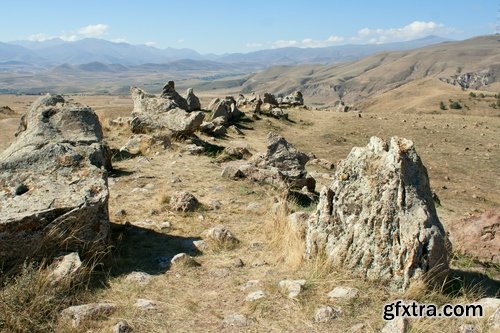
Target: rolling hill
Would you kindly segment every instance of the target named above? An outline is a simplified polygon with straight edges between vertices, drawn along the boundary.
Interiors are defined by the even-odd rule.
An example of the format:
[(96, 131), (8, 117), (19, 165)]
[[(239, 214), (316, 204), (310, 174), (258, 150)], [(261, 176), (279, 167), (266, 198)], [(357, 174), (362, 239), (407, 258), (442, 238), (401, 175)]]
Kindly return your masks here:
[(253, 75), (239, 88), (244, 92), (256, 91), (260, 93), (271, 92), (286, 94), (299, 89), (312, 100), (330, 104), (337, 100), (342, 99), (349, 103), (353, 103), (378, 93), (391, 90), (412, 81), (427, 78), (433, 78), (451, 82), (461, 75), (467, 77), (466, 73), (472, 73), (487, 78), (485, 84), (481, 84), (481, 89), (495, 91), (500, 89), (500, 38), (496, 36), (484, 36), (458, 42), (449, 42), (407, 51), (393, 52), (381, 52), (350, 63), (329, 65), (276, 66)]

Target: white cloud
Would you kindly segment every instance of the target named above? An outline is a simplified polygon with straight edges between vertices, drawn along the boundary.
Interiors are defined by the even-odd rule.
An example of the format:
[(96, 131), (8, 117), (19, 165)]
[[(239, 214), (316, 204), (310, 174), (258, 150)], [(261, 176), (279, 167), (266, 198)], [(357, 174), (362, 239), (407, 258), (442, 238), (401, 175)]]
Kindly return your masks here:
[(105, 24), (93, 24), (95, 25), (90, 25), (83, 27), (78, 30), (78, 34), (85, 37), (95, 37), (100, 36), (106, 33), (106, 32), (109, 28), (109, 26)]
[(246, 43), (246, 47), (249, 48), (259, 48), (264, 46), (265, 45), (261, 43), (257, 43), (251, 42), (250, 43)]
[(116, 39), (112, 39), (111, 41), (117, 43), (128, 43), (128, 40), (125, 38), (114, 38)]
[(382, 43), (398, 41), (405, 41), (423, 37), (432, 34), (448, 35), (456, 30), (452, 28), (446, 27), (442, 24), (431, 21), (426, 22), (424, 21), (414, 21), (404, 27), (383, 29), (379, 28), (375, 29), (365, 28), (358, 30), (358, 36), (351, 39), (356, 40), (362, 40), (367, 41), (370, 43)]
[(344, 37), (340, 36), (333, 35), (324, 40), (318, 40), (310, 38), (306, 38), (300, 41), (294, 40), (279, 40), (271, 43), (271, 47), (273, 48), (294, 47), (309, 48), (326, 47), (344, 41)]
[(28, 38), (28, 40), (32, 41), (36, 41), (41, 42), (52, 39), (53, 37), (43, 33), (36, 33), (38, 34), (30, 35)]
[(184, 43), (185, 40), (183, 39), (179, 39), (178, 38), (177, 43), (181, 44)]
[(149, 41), (144, 43), (146, 46), (150, 46), (152, 47), (156, 45), (157, 45), (157, 43), (153, 41)]
[(75, 41), (79, 39), (80, 39), (78, 35), (74, 34), (64, 34), (58, 37), (59, 38), (65, 41)]

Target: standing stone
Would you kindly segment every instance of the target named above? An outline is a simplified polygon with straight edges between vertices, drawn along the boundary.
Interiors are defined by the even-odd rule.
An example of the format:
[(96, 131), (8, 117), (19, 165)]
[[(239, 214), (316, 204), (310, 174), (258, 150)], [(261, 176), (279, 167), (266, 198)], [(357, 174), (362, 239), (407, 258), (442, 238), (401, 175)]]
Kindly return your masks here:
[[(66, 101), (61, 95), (46, 95), (36, 100), (22, 118), (19, 131), (13, 143), (0, 154), (0, 186), (11, 191), (0, 190), (0, 267), (6, 269), (17, 261), (42, 255), (48, 260), (47, 254), (56, 253), (62, 249), (69, 252), (91, 247), (96, 250), (107, 242), (109, 228), (107, 170), (112, 171), (110, 150), (103, 142), (103, 132), (98, 117), (90, 107)], [(21, 190), (19, 184), (23, 184), (25, 188)]]
[(365, 148), (354, 147), (346, 159), (339, 164), (332, 184), (322, 189), (316, 212), (309, 221), (306, 239), (306, 257), (311, 257), (323, 251), (331, 258), (334, 265), (343, 267), (363, 277), (384, 282), (398, 290), (406, 290), (411, 281), (420, 278), (432, 269), (436, 274), (448, 269), (448, 247), (444, 229), (438, 218), (432, 198), (427, 171), (416, 152), (413, 144), (410, 140), (394, 137), (389, 144), (373, 136)]
[(186, 111), (189, 111), (188, 103), (187, 102), (175, 89), (175, 85), (174, 81), (168, 81), (168, 83), (163, 87), (163, 91), (162, 92), (161, 97), (164, 98), (168, 99), (172, 101), (176, 107), (180, 108)]
[(199, 98), (194, 94), (193, 89), (194, 88), (188, 88), (186, 92), (186, 99), (185, 97), (188, 106), (188, 110), (186, 110), (190, 112), (193, 111), (197, 111), (201, 110), (201, 104)]

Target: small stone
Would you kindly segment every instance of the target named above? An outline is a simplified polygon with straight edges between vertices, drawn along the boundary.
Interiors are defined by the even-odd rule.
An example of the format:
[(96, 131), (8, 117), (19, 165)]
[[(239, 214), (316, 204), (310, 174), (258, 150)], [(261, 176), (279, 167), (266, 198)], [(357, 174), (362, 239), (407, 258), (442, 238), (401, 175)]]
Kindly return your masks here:
[(54, 260), (50, 267), (51, 272), (48, 276), (51, 281), (51, 286), (65, 279), (73, 277), (79, 270), (83, 266), (79, 256), (77, 252), (73, 252), (64, 256), (59, 257)]
[(260, 280), (250, 280), (245, 283), (245, 284), (240, 287), (240, 290), (245, 291), (252, 288), (259, 286), (260, 286), (261, 283)]
[(171, 223), (167, 221), (163, 222), (158, 226), (160, 230), (168, 229), (171, 228)]
[(126, 213), (125, 209), (119, 209), (115, 211), (114, 214), (115, 217), (123, 217), (128, 214)]
[(459, 333), (476, 333), (478, 332), (475, 326), (471, 324), (463, 324), (459, 327), (458, 332)]
[(340, 308), (336, 307), (326, 306), (322, 306), (316, 310), (314, 320), (315, 318), (315, 322), (320, 323), (328, 322), (337, 318), (341, 316), (342, 312)]
[(239, 268), (244, 267), (244, 263), (241, 258), (236, 258), (233, 262), (233, 266), (237, 268)]
[(409, 322), (407, 318), (400, 317), (396, 317), (394, 320), (390, 321), (389, 320), (381, 331), (381, 333), (407, 333), (409, 330)]
[(233, 314), (232, 314), (224, 316), (224, 318), (221, 323), (223, 327), (241, 327), (248, 326), (251, 322), (245, 315), (237, 313)]
[(210, 201), (209, 205), (212, 210), (218, 210), (220, 209), (222, 205), (221, 201), (217, 200), (213, 200), (211, 201)]
[(125, 281), (131, 283), (136, 283), (141, 285), (145, 285), (148, 284), (152, 277), (150, 274), (143, 272), (137, 271), (129, 273), (125, 278)]
[(254, 292), (253, 292), (247, 295), (245, 299), (245, 301), (249, 302), (253, 302), (258, 300), (261, 299), (265, 298), (266, 296), (265, 292), (261, 290), (259, 290)]
[(487, 322), (487, 326), (491, 329), (494, 330), (499, 330), (500, 332), (500, 307), (498, 307), (495, 311), (489, 318)]
[(171, 261), (172, 266), (181, 267), (194, 267), (199, 266), (199, 263), (195, 261), (192, 257), (185, 253), (179, 253), (172, 258)]
[(335, 299), (351, 299), (357, 297), (359, 293), (359, 290), (355, 288), (345, 287), (335, 287), (333, 290), (328, 293), (328, 297)]
[(29, 190), (28, 186), (22, 183), (16, 185), (14, 191), (15, 195), (21, 195), (29, 191)]
[(137, 299), (135, 304), (133, 305), (136, 307), (141, 310), (156, 310), (158, 305), (158, 303), (154, 301), (147, 299)]
[(365, 333), (367, 331), (367, 327), (364, 323), (360, 323), (351, 327), (348, 332), (351, 333)]
[(132, 327), (130, 326), (126, 320), (120, 320), (118, 323), (113, 326), (112, 331), (114, 333), (132, 333), (133, 331)]
[(230, 230), (223, 226), (217, 226), (208, 230), (203, 233), (203, 237), (209, 241), (214, 243), (220, 246), (233, 246), (239, 242), (237, 238), (233, 234)]
[(193, 244), (196, 249), (203, 252), (203, 251), (207, 250), (208, 246), (206, 242), (203, 240), (196, 240), (192, 242), (194, 243)]
[(112, 303), (92, 303), (83, 305), (76, 306), (72, 306), (63, 310), (61, 313), (61, 317), (63, 320), (70, 321), (73, 327), (79, 327), (82, 322), (87, 320), (91, 320), (99, 317), (106, 316), (110, 315), (116, 311), (116, 305)]
[(288, 295), (289, 298), (295, 298), (301, 293), (302, 289), (306, 282), (306, 280), (301, 279), (303, 280), (283, 280), (279, 282), (279, 287), (282, 292)]
[(170, 204), (172, 209), (175, 210), (185, 212), (194, 211), (199, 205), (198, 200), (191, 193), (184, 191), (179, 191), (173, 193), (170, 198)]

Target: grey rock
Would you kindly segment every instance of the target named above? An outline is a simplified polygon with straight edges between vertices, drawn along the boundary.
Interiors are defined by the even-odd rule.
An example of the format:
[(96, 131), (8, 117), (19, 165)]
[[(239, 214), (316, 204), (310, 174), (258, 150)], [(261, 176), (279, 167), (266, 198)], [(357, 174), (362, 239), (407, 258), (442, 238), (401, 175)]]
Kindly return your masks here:
[(66, 251), (76, 251), (93, 243), (96, 250), (107, 242), (109, 228), (107, 170), (112, 170), (110, 149), (102, 142), (103, 134), (99, 119), (90, 107), (65, 102), (61, 96), (48, 95), (38, 99), (22, 117), (20, 130), (12, 144), (0, 154), (0, 187), (5, 188), (13, 188), (22, 183), (30, 190), (19, 188), (17, 192), (23, 195), (17, 195), (4, 191), (0, 192), (0, 234), (2, 239), (0, 243), (0, 266), (6, 268), (16, 260), (41, 254), (38, 249), (45, 248), (45, 254), (64, 246)]
[(248, 281), (240, 287), (241, 292), (242, 291), (245, 291), (257, 288), (257, 287), (261, 286), (261, 281), (259, 280), (250, 280)]
[(138, 134), (145, 134), (159, 132), (165, 133), (169, 132), (173, 135), (189, 135), (198, 130), (204, 119), (204, 113), (200, 111), (187, 112), (186, 110), (177, 106), (171, 99), (148, 94), (139, 88), (133, 87), (131, 93), (134, 104), (134, 108), (132, 114), (132, 119), (130, 124), (132, 132)]
[(233, 314), (225, 315), (224, 318), (221, 323), (223, 327), (243, 327), (247, 326), (251, 324), (251, 322), (245, 315), (237, 313)]
[(96, 319), (96, 318), (105, 316), (109, 316), (116, 311), (116, 305), (112, 303), (92, 303), (84, 305), (74, 306), (65, 309), (61, 312), (61, 316), (62, 320), (67, 321), (71, 323), (73, 327), (79, 327), (84, 321)]
[(172, 209), (177, 211), (188, 212), (196, 210), (198, 208), (199, 204), (198, 200), (191, 193), (184, 191), (177, 191), (172, 194), (170, 200), (170, 204)]
[(63, 256), (57, 257), (50, 266), (50, 272), (48, 276), (51, 284), (56, 284), (65, 279), (70, 279), (78, 273), (82, 266), (82, 263), (79, 256), (77, 252), (73, 252)]
[(359, 290), (355, 288), (345, 287), (336, 287), (328, 293), (328, 297), (332, 299), (350, 299), (355, 298), (359, 295)]
[(260, 290), (258, 290), (247, 295), (245, 299), (245, 301), (250, 302), (254, 302), (258, 300), (263, 299), (267, 296), (264, 291)]
[(133, 331), (132, 327), (130, 326), (126, 320), (121, 320), (113, 326), (112, 331), (114, 333), (132, 333)]
[(304, 101), (302, 93), (300, 91), (296, 91), (298, 92), (293, 93), (282, 98), (281, 103), (280, 101), (280, 106), (286, 105), (287, 106), (302, 106), (304, 105)]
[(219, 225), (219, 226), (214, 227), (203, 232), (203, 237), (208, 241), (216, 244), (220, 246), (231, 246), (239, 243), (238, 239), (234, 235), (229, 229), (224, 226)]
[(263, 99), (263, 103), (267, 103), (276, 106), (278, 105), (278, 101), (277, 101), (275, 96), (272, 94), (268, 93), (264, 93)]
[(228, 165), (223, 168), (221, 175), (224, 178), (235, 179), (244, 178), (245, 176), (245, 174), (237, 167), (229, 165)]
[(270, 115), (275, 118), (280, 119), (288, 119), (288, 113), (282, 109), (277, 107), (273, 107), (269, 112)]
[(189, 106), (186, 100), (181, 95), (177, 93), (175, 89), (175, 85), (174, 81), (168, 81), (163, 88), (163, 90), (161, 96), (162, 98), (170, 100), (174, 106), (182, 109), (186, 111), (190, 111)]
[(319, 203), (316, 211), (309, 221), (306, 238), (306, 256), (310, 258), (323, 250), (331, 258), (334, 265), (348, 269), (359, 275), (372, 280), (384, 281), (395, 290), (406, 290), (411, 282), (432, 269), (437, 275), (448, 268), (448, 245), (445, 231), (437, 216), (432, 197), (427, 172), (415, 150), (413, 143), (409, 140), (393, 137), (389, 145), (377, 137), (372, 137), (369, 144), (363, 148), (353, 148), (348, 157), (340, 163), (335, 174), (335, 179), (330, 186), (321, 190)]
[(381, 331), (381, 333), (408, 333), (409, 329), (409, 322), (407, 318), (397, 317), (394, 320), (390, 321), (388, 321)]
[(492, 331), (500, 330), (500, 307), (496, 309), (492, 315), (488, 318), (487, 325)]
[(199, 98), (194, 94), (193, 89), (194, 88), (188, 88), (186, 92), (186, 100), (188, 107), (187, 111), (191, 112), (192, 111), (197, 111), (201, 110), (201, 104)]
[(291, 214), (287, 217), (287, 221), (289, 226), (292, 231), (298, 235), (301, 239), (305, 239), (308, 220), (310, 216), (310, 214), (305, 212), (302, 212), (298, 211), (300, 212), (295, 212)]
[(125, 281), (131, 283), (136, 283), (140, 285), (147, 285), (150, 281), (152, 277), (150, 274), (143, 272), (137, 271), (129, 273), (125, 278)]
[(286, 294), (289, 298), (294, 298), (298, 297), (300, 293), (301, 293), (306, 282), (306, 280), (287, 280), (289, 279), (280, 281), (278, 285), (282, 293)]
[(316, 323), (324, 323), (338, 318), (342, 315), (342, 311), (339, 307), (327, 306), (322, 306), (316, 310), (314, 318)]
[(171, 261), (172, 266), (179, 267), (194, 267), (199, 266), (199, 263), (195, 261), (192, 257), (185, 253), (179, 253), (172, 258)]
[(158, 307), (159, 303), (155, 301), (147, 299), (137, 299), (135, 303), (134, 304), (135, 307), (141, 310), (146, 311), (156, 310)]
[(478, 331), (474, 325), (470, 324), (463, 324), (459, 326), (458, 333), (478, 333)]

